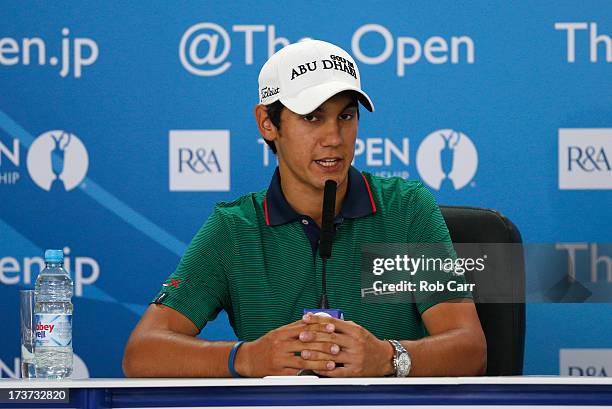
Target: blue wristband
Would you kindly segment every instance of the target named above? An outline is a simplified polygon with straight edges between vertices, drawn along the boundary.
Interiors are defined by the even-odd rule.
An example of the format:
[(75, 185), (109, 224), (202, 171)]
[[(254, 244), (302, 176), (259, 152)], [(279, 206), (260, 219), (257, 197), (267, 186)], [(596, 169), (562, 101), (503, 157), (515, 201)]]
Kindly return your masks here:
[(233, 346), (230, 352), (228, 360), (228, 368), (230, 373), (233, 378), (240, 378), (242, 377), (235, 369), (234, 365), (237, 352), (240, 347), (244, 342), (245, 341), (237, 341)]

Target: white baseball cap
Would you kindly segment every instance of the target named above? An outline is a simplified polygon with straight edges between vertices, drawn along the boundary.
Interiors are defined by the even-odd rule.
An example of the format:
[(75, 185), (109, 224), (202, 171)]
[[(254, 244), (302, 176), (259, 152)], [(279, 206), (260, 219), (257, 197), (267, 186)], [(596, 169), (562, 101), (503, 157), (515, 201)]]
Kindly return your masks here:
[(261, 69), (259, 76), (259, 100), (261, 104), (267, 105), (279, 100), (289, 109), (297, 114), (304, 115), (312, 112), (328, 99), (340, 92), (349, 90), (357, 92), (360, 101), (365, 108), (372, 112), (375, 108), (370, 98), (361, 88), (360, 74), (356, 63), (348, 53), (336, 45), (323, 41), (311, 39), (288, 45), (271, 56)]

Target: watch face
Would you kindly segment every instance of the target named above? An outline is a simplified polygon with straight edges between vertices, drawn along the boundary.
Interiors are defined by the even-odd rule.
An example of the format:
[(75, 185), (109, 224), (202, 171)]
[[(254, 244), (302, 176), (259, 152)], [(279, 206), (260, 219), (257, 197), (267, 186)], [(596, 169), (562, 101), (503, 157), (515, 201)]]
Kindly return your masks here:
[(407, 353), (401, 353), (399, 357), (397, 365), (398, 372), (401, 376), (405, 376), (409, 373), (411, 363)]

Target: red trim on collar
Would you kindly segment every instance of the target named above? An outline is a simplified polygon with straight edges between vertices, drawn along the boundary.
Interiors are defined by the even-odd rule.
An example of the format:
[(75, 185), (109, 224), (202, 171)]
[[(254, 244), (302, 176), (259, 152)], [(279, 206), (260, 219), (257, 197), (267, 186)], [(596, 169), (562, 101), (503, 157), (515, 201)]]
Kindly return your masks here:
[(268, 197), (264, 197), (264, 207), (265, 219), (266, 225), (270, 225), (268, 213), (267, 198)]
[(370, 187), (369, 183), (368, 183), (367, 179), (363, 173), (362, 176), (365, 182), (368, 192), (372, 208), (374, 214), (377, 210)]

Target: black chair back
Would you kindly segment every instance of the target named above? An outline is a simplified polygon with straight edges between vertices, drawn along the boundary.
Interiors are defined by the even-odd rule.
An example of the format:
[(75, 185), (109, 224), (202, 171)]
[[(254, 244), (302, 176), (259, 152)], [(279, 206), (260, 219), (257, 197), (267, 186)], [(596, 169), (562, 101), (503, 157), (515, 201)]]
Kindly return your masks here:
[[(510, 220), (494, 210), (480, 208), (457, 206), (440, 206), (451, 236), (453, 243), (517, 243), (518, 245), (506, 247), (495, 246), (493, 252), (497, 254), (488, 254), (492, 266), (487, 265), (488, 276), (477, 279), (487, 283), (476, 283), (476, 291), (480, 285), (503, 287), (512, 293), (512, 300), (524, 300), (525, 271), (520, 232)], [(513, 302), (503, 303), (491, 302), (475, 292), (476, 307), (487, 342), (487, 368), (486, 375), (491, 376), (522, 375), (523, 369), (525, 334), (525, 302)], [(479, 257), (483, 254), (473, 245), (464, 250), (459, 245), (457, 249), (458, 257)], [(466, 281), (474, 283), (475, 278), (467, 272)], [(489, 245), (486, 250), (491, 253), (492, 249)]]

